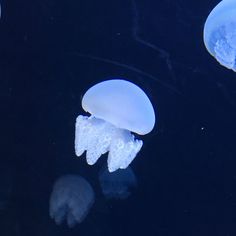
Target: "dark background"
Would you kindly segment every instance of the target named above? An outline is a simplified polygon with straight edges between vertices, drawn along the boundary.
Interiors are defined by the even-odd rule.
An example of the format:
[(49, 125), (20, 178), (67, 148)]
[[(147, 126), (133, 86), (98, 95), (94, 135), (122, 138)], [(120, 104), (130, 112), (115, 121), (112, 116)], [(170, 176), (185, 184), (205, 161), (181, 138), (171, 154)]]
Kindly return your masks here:
[[(53, 0), (2, 0), (2, 17), (0, 21), (0, 83), (1, 111), (0, 204), (0, 236), (57, 235), (115, 235), (206, 236), (227, 236), (236, 235), (236, 143), (236, 78), (235, 73), (219, 65), (206, 51), (203, 41), (203, 27), (206, 18), (218, 1), (214, 0), (195, 1), (183, 0), (153, 0), (85, 1), (73, 0), (69, 1)], [(86, 164), (84, 158), (76, 158), (74, 151), (74, 130), (75, 120), (78, 114), (85, 114), (81, 107), (81, 98), (88, 88), (97, 82), (116, 77), (126, 78), (143, 88), (152, 102), (158, 118), (155, 128), (150, 134), (140, 138), (144, 140), (144, 146), (131, 166), (137, 178), (138, 186), (129, 198), (123, 201), (106, 201), (99, 186), (98, 173), (106, 161), (106, 157), (100, 159), (97, 164), (91, 167)], [(70, 229), (64, 224), (58, 227), (48, 214), (49, 198), (55, 180), (65, 174), (76, 174), (85, 177), (94, 188), (96, 199), (86, 219), (74, 228)]]

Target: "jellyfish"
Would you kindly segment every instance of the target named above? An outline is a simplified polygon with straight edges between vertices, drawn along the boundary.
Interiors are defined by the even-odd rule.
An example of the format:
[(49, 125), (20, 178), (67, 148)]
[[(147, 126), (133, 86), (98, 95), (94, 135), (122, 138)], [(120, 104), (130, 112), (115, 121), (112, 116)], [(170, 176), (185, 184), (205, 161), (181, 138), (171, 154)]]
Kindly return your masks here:
[(229, 69), (236, 71), (236, 0), (223, 0), (213, 9), (207, 18), (204, 27), (204, 42), (207, 49), (212, 56), (216, 58), (219, 63)]
[(84, 95), (82, 99), (82, 106), (85, 111), (90, 113), (90, 116), (85, 116), (79, 115), (76, 120), (75, 139), (75, 152), (77, 156), (81, 156), (86, 150), (86, 159), (88, 164), (91, 165), (95, 164), (101, 155), (108, 152), (108, 157), (107, 162), (109, 171), (112, 172), (118, 169), (126, 169), (140, 150), (143, 144), (142, 140), (136, 139), (133, 133), (144, 135), (150, 132), (154, 128), (155, 120), (155, 115), (153, 107), (149, 99), (142, 89), (130, 82), (122, 79), (114, 79), (101, 82), (91, 87)]
[(115, 172), (110, 173), (107, 169), (108, 168), (102, 168), (102, 169), (99, 173), (99, 180), (103, 195), (104, 195), (106, 199), (119, 199), (123, 200), (127, 198), (131, 195), (133, 189), (137, 186), (137, 182), (136, 177), (131, 167), (130, 166), (125, 169), (120, 169)]
[(87, 215), (90, 209), (94, 202), (94, 192), (90, 184), (83, 178), (79, 176), (75, 175), (66, 175), (59, 178), (53, 186), (53, 190), (51, 194), (49, 206), (49, 213), (51, 218), (55, 220), (56, 224), (58, 225), (62, 223), (66, 218), (68, 227), (70, 228), (74, 227), (77, 223), (81, 223)]

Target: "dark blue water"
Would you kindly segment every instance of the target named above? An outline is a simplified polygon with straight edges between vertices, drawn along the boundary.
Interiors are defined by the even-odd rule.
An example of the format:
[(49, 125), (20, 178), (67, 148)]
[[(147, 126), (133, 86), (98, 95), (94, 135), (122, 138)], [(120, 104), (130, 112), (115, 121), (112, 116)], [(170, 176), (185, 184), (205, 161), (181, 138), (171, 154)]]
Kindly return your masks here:
[[(0, 216), (0, 236), (41, 236), (54, 235), (61, 236), (118, 235), (199, 236), (227, 236), (236, 235), (236, 143), (236, 74), (219, 65), (205, 49), (202, 38), (204, 22), (211, 9), (219, 2), (215, 0), (196, 1), (178, 0), (174, 1), (164, 0), (79, 1), (45, 0), (8, 1), (2, 0), (2, 17), (0, 21), (0, 91), (1, 101)], [(99, 176), (106, 163), (106, 155), (92, 167), (87, 165), (84, 158), (74, 156), (74, 127), (76, 117), (80, 114), (85, 114), (81, 107), (81, 98), (88, 88), (101, 81), (116, 77), (125, 78), (140, 86), (147, 94), (152, 102), (158, 118), (155, 128), (151, 133), (143, 137), (144, 145), (141, 151), (131, 165), (136, 181), (129, 196), (124, 199), (106, 199), (102, 191)], [(92, 187), (95, 195), (94, 203), (83, 221), (70, 230), (64, 222), (59, 226), (49, 217), (49, 200), (55, 181), (66, 174), (83, 176)]]

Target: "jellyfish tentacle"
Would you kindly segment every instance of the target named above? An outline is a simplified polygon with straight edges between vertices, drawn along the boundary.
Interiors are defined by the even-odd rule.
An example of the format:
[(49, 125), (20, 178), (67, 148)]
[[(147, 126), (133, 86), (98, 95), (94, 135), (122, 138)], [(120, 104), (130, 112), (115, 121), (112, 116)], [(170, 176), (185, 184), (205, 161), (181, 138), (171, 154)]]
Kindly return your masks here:
[(152, 43), (145, 40), (140, 37), (140, 33), (139, 20), (140, 16), (137, 5), (135, 0), (131, 0), (133, 12), (133, 22), (132, 33), (134, 40), (143, 45), (150, 48), (158, 53), (163, 60), (164, 60), (167, 67), (170, 75), (172, 79), (176, 84), (177, 80), (177, 79), (175, 74), (173, 68), (172, 62), (170, 58), (170, 54), (165, 50)]
[(133, 66), (111, 59), (98, 56), (95, 56), (90, 54), (86, 54), (78, 52), (72, 52), (74, 53), (69, 53), (80, 57), (82, 57), (90, 59), (97, 61), (103, 62), (117, 66), (121, 67), (145, 77), (157, 82), (158, 83), (164, 87), (168, 89), (174, 93), (179, 95), (183, 95), (182, 94), (177, 88), (166, 82), (165, 82), (153, 75), (137, 68)]

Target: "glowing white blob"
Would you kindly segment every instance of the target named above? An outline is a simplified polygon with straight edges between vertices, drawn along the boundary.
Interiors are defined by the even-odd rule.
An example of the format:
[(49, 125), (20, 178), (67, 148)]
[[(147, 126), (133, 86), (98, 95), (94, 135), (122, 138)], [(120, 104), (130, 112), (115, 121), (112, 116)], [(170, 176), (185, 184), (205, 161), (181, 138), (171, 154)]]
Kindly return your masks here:
[(81, 223), (88, 213), (90, 209), (94, 202), (94, 192), (92, 188), (88, 182), (83, 178), (79, 176), (73, 175), (67, 175), (58, 179), (54, 185), (53, 190), (51, 194), (49, 208), (50, 217), (55, 220), (56, 224), (61, 224), (66, 218), (67, 224), (70, 228), (75, 226), (77, 223)]
[(108, 199), (125, 199), (130, 196), (132, 189), (134, 189), (135, 188), (137, 184), (136, 177), (131, 167), (129, 167), (124, 170), (118, 170), (115, 172), (111, 173), (110, 174), (106, 168), (104, 168), (100, 171), (99, 176), (99, 180), (103, 194)]
[(214, 56), (219, 63), (229, 69), (236, 71), (236, 0), (223, 0), (212, 10), (207, 19), (205, 23), (204, 30), (204, 42), (207, 49), (212, 56)]
[(85, 150), (86, 154), (87, 164), (94, 165), (101, 155), (108, 152), (108, 168), (110, 172), (112, 172), (120, 168), (125, 169), (132, 161), (140, 150), (143, 144), (141, 140), (137, 140), (131, 132), (137, 133), (143, 135), (148, 133), (153, 129), (155, 122), (155, 114), (151, 103), (147, 96), (139, 87), (132, 83), (124, 80), (108, 80), (97, 84), (89, 89), (85, 94), (82, 100), (82, 105), (83, 109), (92, 115), (89, 117), (79, 115), (76, 120), (75, 143), (75, 151), (77, 156), (81, 156)]

